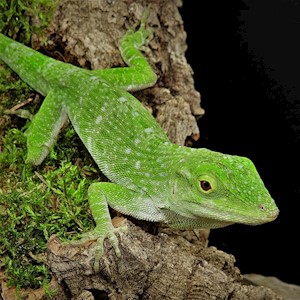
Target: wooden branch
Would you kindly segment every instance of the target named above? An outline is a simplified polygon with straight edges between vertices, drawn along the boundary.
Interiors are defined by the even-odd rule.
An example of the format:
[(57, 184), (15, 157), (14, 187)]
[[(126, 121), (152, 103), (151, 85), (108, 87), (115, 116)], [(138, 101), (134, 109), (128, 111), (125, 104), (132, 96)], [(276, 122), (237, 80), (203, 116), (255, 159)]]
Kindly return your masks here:
[(161, 229), (158, 234), (154, 235), (147, 232), (125, 219), (126, 224), (130, 231), (126, 234), (122, 234), (120, 241), (121, 258), (118, 258), (108, 241), (105, 244), (105, 254), (101, 260), (100, 274), (94, 274), (93, 268), (94, 258), (93, 252), (94, 244), (88, 244), (83, 247), (77, 247), (61, 244), (55, 236), (51, 237), (48, 244), (48, 262), (55, 278), (66, 286), (74, 299), (85, 299), (81, 297), (88, 294), (98, 300), (97, 295), (102, 295), (102, 299), (184, 299), (272, 299), (282, 299), (268, 288), (242, 285), (242, 277), (239, 270), (234, 266), (235, 260), (233, 256), (218, 250), (214, 247), (206, 247), (208, 230), (186, 231), (176, 231), (165, 228)]

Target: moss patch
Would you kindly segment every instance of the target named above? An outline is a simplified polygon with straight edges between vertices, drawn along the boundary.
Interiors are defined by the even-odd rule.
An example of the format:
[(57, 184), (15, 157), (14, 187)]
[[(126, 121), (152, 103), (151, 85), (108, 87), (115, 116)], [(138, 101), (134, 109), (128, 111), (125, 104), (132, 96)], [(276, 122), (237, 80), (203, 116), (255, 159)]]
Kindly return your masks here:
[[(57, 4), (55, 0), (12, 0), (8, 1), (0, 1), (0, 32), (11, 37), (20, 41), (26, 44), (29, 43), (30, 39), (32, 33), (41, 34), (45, 28), (49, 25), (55, 11)], [(34, 22), (31, 21), (34, 19)]]

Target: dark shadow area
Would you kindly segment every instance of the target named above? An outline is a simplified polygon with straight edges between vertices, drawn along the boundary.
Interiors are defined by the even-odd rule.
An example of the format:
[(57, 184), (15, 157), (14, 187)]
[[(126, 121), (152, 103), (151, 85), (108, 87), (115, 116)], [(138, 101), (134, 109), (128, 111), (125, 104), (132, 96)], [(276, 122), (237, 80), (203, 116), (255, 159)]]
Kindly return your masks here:
[(280, 210), (280, 214), (277, 220), (268, 224), (257, 226), (234, 225), (223, 229), (212, 230), (210, 237), (210, 244), (236, 256), (238, 266), (242, 273), (257, 273), (276, 277), (289, 283), (300, 284), (299, 268), (300, 264), (298, 242), (298, 225), (300, 206), (300, 184), (299, 180), (300, 160), (300, 73), (300, 1), (238, 1), (227, 2), (221, 1), (189, 1), (185, 0), (181, 11), (188, 37), (187, 59), (193, 68), (196, 88), (202, 94), (202, 106), (207, 112), (199, 122), (201, 136), (195, 147), (203, 147), (226, 153), (246, 156), (252, 159)]

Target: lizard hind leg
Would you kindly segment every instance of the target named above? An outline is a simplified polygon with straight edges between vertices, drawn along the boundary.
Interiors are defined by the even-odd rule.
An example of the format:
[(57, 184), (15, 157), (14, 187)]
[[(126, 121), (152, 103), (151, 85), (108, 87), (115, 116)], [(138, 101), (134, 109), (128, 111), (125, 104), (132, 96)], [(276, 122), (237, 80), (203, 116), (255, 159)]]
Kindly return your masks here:
[(26, 162), (35, 165), (41, 164), (44, 159), (48, 154), (61, 128), (67, 120), (67, 115), (63, 107), (62, 101), (58, 100), (62, 97), (56, 92), (50, 91), (44, 100), (38, 112), (34, 117), (32, 122), (26, 132), (27, 140), (27, 146), (28, 150)]
[(112, 82), (118, 82), (119, 87), (128, 91), (134, 91), (141, 90), (154, 85), (157, 80), (157, 76), (148, 62), (140, 50), (143, 46), (147, 46), (148, 42), (153, 38), (154, 28), (146, 28), (146, 24), (150, 11), (149, 9), (145, 9), (142, 18), (140, 26), (137, 30), (133, 29), (128, 30), (126, 34), (121, 39), (119, 43), (119, 50), (124, 61), (128, 66), (127, 68), (121, 67), (112, 68), (108, 69), (92, 70), (92, 74), (98, 76), (104, 76)]

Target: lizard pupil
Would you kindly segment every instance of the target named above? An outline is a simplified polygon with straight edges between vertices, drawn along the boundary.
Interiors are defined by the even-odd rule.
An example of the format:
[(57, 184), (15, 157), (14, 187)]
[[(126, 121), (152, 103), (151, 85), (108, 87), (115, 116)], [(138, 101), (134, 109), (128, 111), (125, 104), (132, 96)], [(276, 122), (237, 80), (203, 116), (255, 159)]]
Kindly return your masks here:
[(205, 180), (201, 180), (200, 183), (201, 187), (204, 191), (208, 191), (212, 189), (212, 188), (209, 182)]

